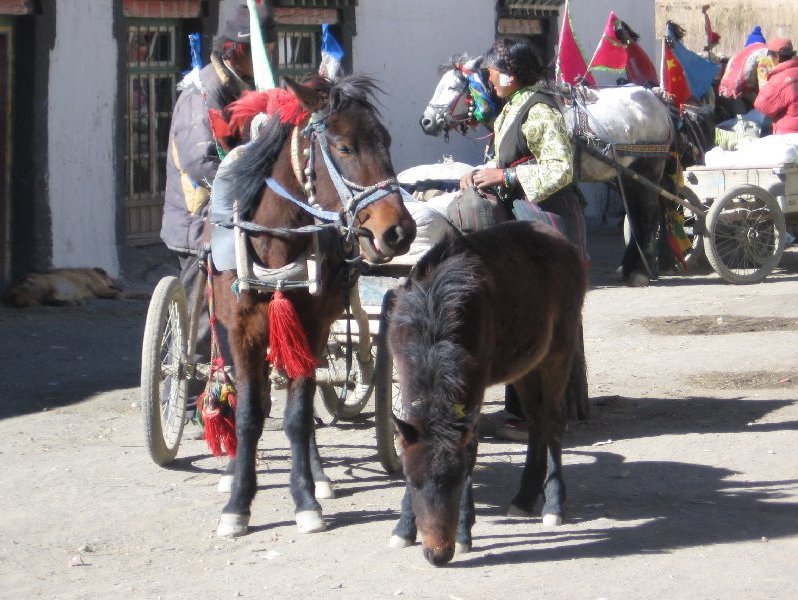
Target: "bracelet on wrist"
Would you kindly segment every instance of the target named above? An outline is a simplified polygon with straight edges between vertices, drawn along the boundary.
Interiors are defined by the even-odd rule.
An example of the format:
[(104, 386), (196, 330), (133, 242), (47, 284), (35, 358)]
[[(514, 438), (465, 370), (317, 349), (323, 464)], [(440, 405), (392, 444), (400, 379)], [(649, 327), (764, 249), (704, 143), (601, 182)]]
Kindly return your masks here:
[(502, 182), (504, 187), (509, 189), (515, 186), (517, 182), (517, 177), (516, 172), (514, 168), (505, 168), (502, 172)]

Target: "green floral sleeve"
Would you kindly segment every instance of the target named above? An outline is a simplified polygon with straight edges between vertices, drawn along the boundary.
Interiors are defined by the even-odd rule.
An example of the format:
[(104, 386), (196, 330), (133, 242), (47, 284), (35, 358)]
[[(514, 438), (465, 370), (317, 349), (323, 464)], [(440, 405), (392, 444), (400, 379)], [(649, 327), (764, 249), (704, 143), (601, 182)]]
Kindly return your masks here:
[(539, 103), (532, 106), (522, 127), (522, 132), (526, 139), (530, 150), (537, 159), (537, 164), (523, 164), (516, 167), (517, 178), (529, 201), (541, 202), (573, 181), (573, 163), (574, 159), (572, 143), (563, 117), (559, 111), (545, 104)]

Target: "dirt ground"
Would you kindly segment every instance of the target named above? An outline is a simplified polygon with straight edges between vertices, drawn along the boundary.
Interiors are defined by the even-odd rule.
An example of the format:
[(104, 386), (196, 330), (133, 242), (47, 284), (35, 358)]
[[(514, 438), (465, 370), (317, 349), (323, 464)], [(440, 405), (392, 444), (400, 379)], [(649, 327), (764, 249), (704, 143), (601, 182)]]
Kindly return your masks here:
[[(78, 308), (0, 309), (0, 434), (2, 541), (0, 548), (0, 598), (143, 598), (147, 599), (310, 598), (423, 598), (461, 600), (492, 598), (798, 598), (795, 558), (798, 554), (798, 335), (798, 250), (789, 250), (777, 272), (757, 286), (730, 286), (708, 271), (663, 279), (647, 289), (628, 289), (613, 282), (612, 271), (621, 253), (621, 234), (610, 226), (590, 230), (591, 282), (584, 318), (593, 418), (571, 425), (564, 452), (568, 515), (566, 523), (557, 529), (542, 529), (540, 519), (507, 518), (504, 513), (517, 485), (524, 454), (521, 444), (485, 439), (481, 442), (475, 493), (478, 511), (473, 553), (457, 556), (446, 569), (427, 565), (418, 546), (397, 550), (386, 547), (402, 494), (401, 482), (386, 477), (376, 459), (372, 406), (367, 406), (360, 421), (319, 429), (318, 440), (339, 497), (323, 502), (328, 531), (310, 535), (297, 534), (288, 487), (288, 449), (282, 431), (264, 433), (250, 534), (235, 540), (215, 538), (215, 524), (225, 499), (215, 490), (221, 465), (200, 441), (183, 441), (177, 461), (168, 469), (153, 465), (143, 445), (138, 389), (140, 344), (147, 302), (142, 300), (95, 301)], [(498, 410), (501, 390), (492, 388), (484, 412)]]

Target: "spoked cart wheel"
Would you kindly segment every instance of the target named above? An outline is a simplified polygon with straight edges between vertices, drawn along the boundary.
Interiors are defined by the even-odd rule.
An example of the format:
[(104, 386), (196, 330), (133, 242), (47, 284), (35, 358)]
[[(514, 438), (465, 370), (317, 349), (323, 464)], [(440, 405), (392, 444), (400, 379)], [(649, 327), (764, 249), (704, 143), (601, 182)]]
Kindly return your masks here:
[[(371, 397), (373, 389), (374, 359), (370, 350), (365, 361), (361, 359), (360, 354), (354, 347), (350, 357), (351, 365), (347, 375), (346, 356), (346, 322), (341, 318), (332, 325), (326, 348), (323, 367), (317, 370), (317, 380), (319, 393), (326, 411), (333, 417), (337, 415), (344, 420), (351, 420), (361, 413)], [(339, 402), (343, 392), (343, 403)]]
[(706, 253), (709, 263), (722, 279), (733, 284), (751, 284), (763, 281), (779, 263), (785, 247), (785, 218), (780, 206), (774, 197), (761, 187), (754, 185), (742, 185), (731, 190), (711, 205), (706, 218)]
[(397, 433), (392, 416), (394, 409), (401, 405), (401, 394), (394, 363), (387, 344), (388, 322), (389, 316), (393, 306), (395, 295), (393, 291), (388, 291), (384, 297), (380, 316), (377, 346), (375, 382), (375, 423), (378, 457), (382, 466), (388, 474), (393, 475), (401, 473), (402, 468), (401, 457), (401, 449), (398, 443)]
[[(334, 322), (329, 335), (324, 357), (324, 364), (316, 371), (319, 394), (326, 410), (331, 416), (346, 420), (353, 419), (362, 412), (373, 392), (375, 362), (368, 314), (361, 305), (359, 286), (357, 282), (350, 292), (350, 321), (345, 317)], [(351, 363), (347, 370), (347, 360)], [(349, 347), (349, 357), (346, 356)]]
[(187, 391), (186, 353), (189, 331), (186, 292), (179, 278), (163, 277), (154, 290), (147, 313), (142, 349), (141, 378), (141, 401), (144, 431), (147, 447), (154, 462), (159, 465), (165, 465), (173, 461), (177, 453), (185, 422)]

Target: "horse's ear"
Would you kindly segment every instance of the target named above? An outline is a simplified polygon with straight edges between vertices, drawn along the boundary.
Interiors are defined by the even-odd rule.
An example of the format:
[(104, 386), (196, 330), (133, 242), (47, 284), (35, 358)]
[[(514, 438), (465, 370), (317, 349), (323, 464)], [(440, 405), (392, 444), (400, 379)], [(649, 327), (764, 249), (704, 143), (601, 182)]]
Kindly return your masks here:
[(294, 95), (308, 112), (315, 112), (321, 109), (328, 101), (328, 96), (322, 88), (318, 86), (304, 85), (289, 77), (284, 76), (285, 83), (290, 93)]
[(404, 444), (412, 444), (418, 441), (419, 433), (417, 429), (411, 424), (398, 418), (392, 414), (392, 418)]

